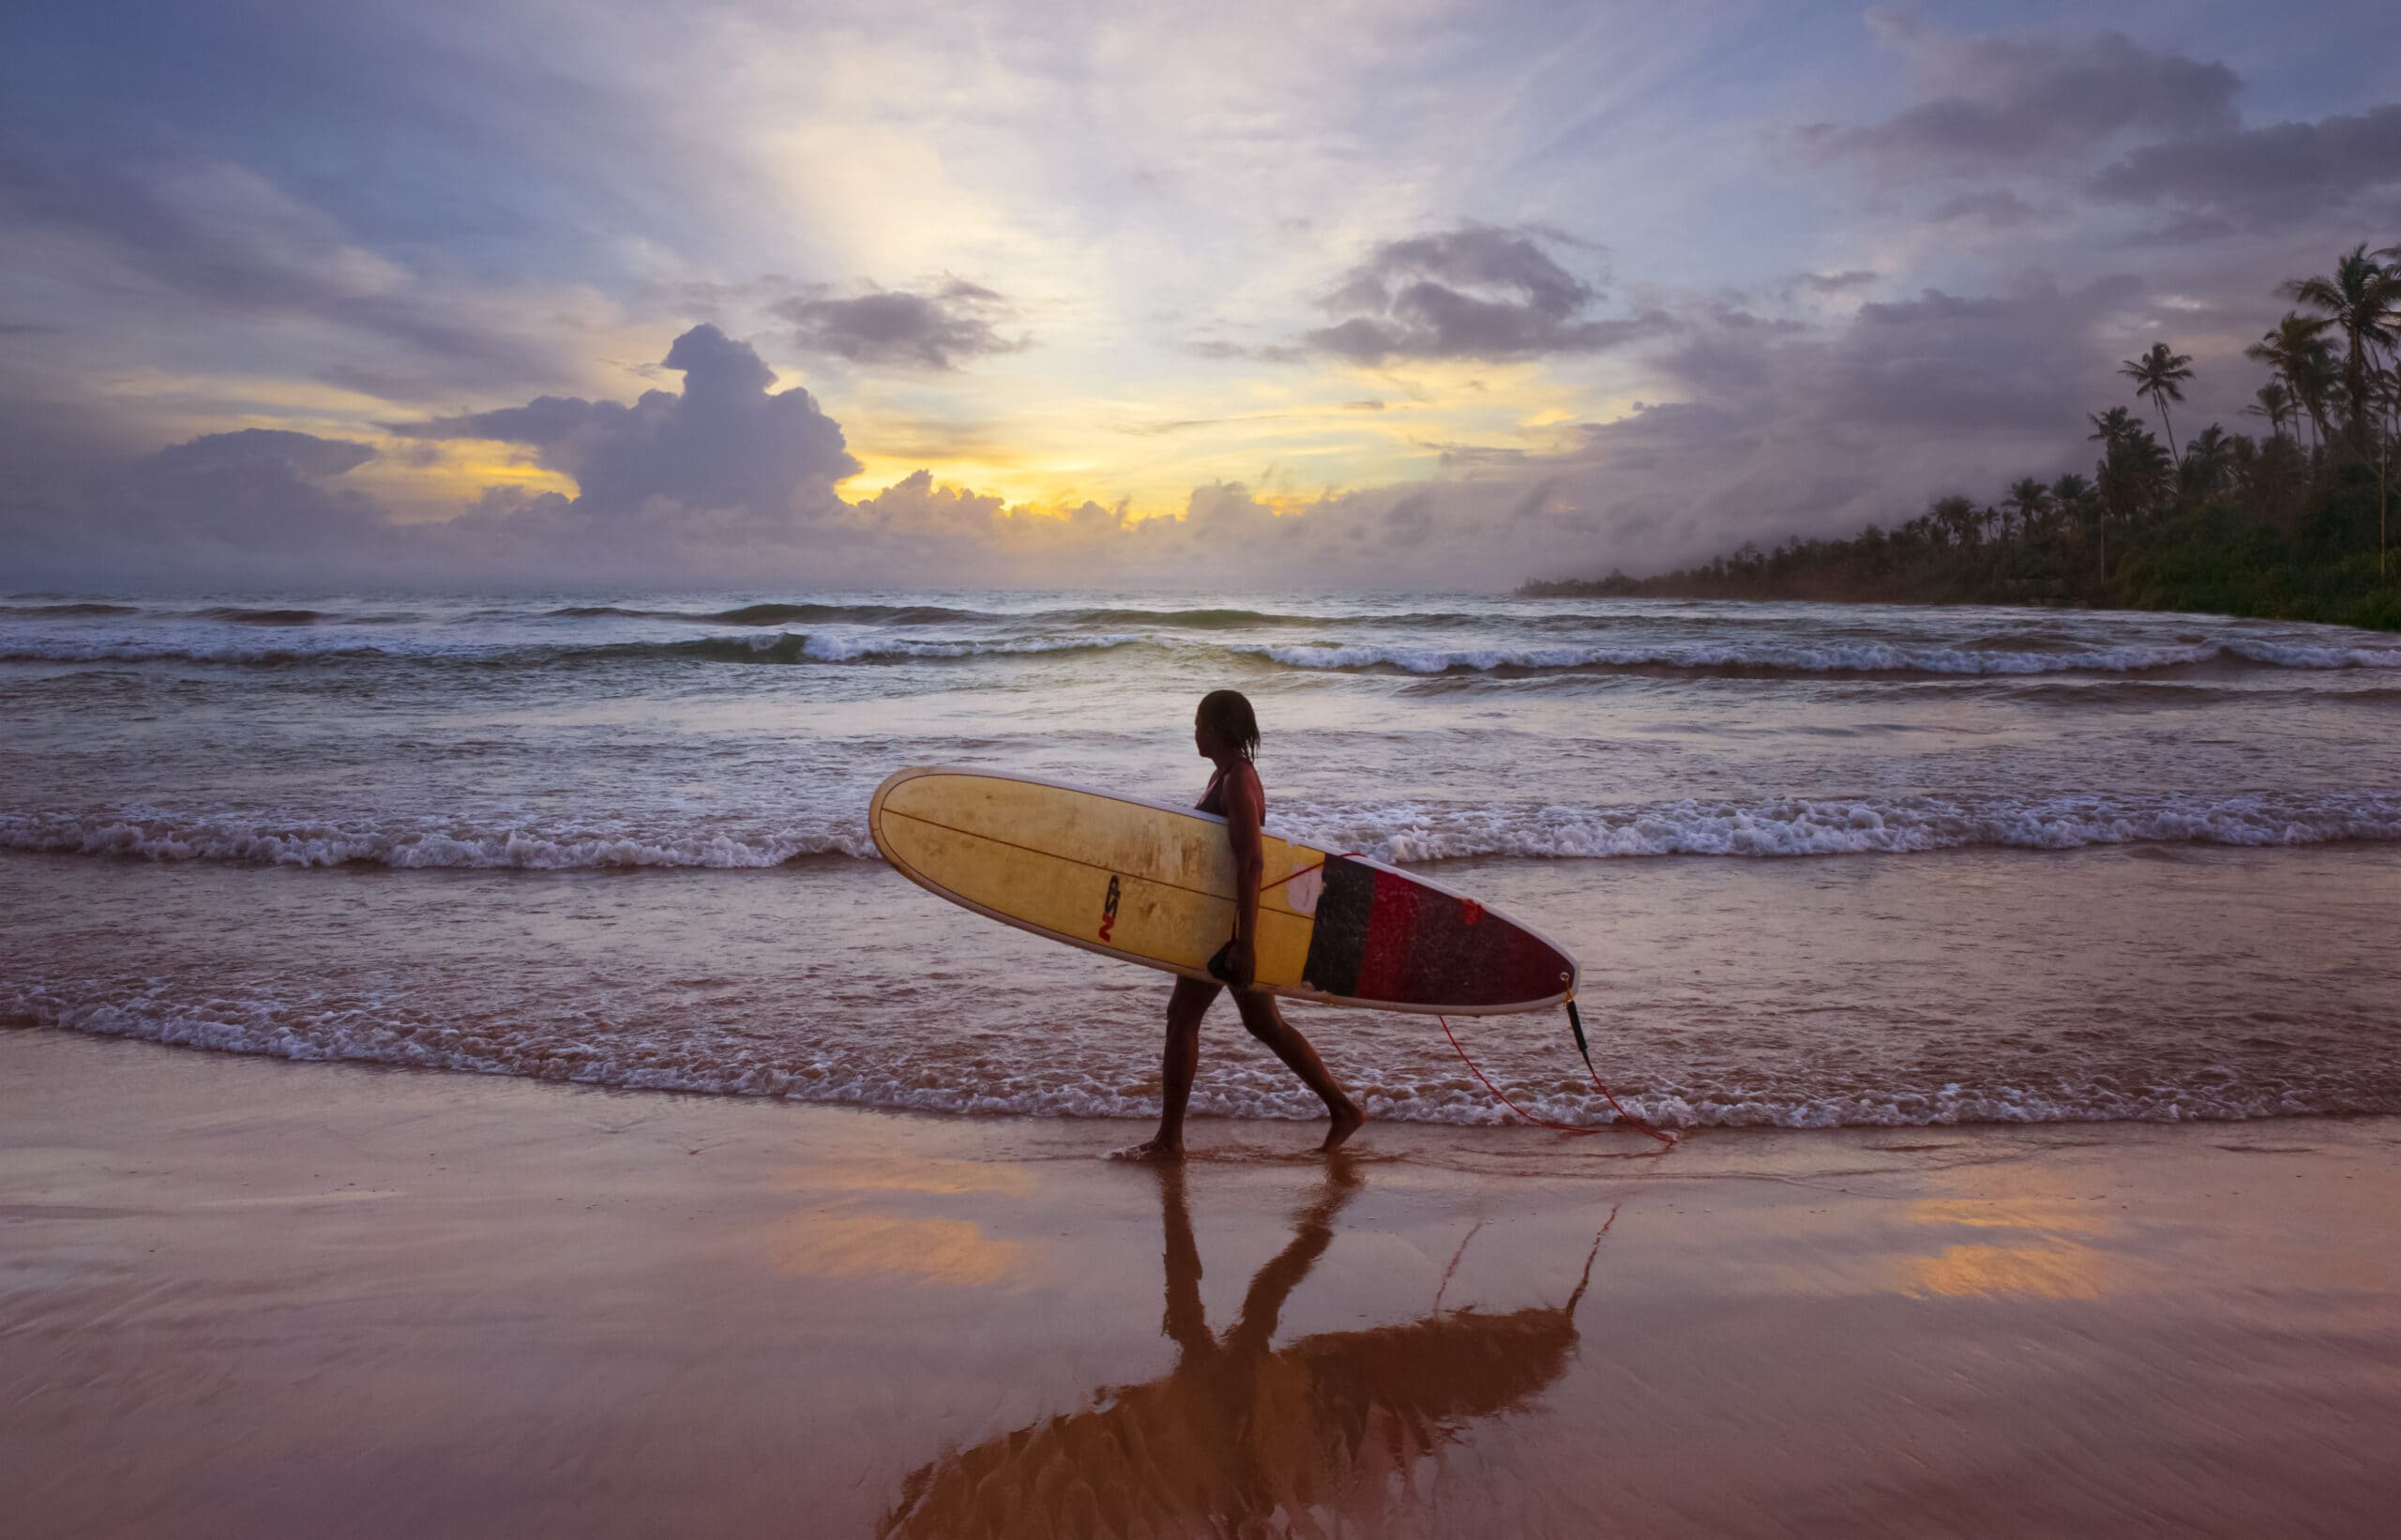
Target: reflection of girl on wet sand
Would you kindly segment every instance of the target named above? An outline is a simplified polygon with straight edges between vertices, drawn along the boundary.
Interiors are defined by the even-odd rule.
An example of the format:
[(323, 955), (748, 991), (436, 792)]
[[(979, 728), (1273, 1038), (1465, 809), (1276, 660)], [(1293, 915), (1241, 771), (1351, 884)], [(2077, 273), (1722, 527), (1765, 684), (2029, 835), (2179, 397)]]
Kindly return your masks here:
[(1565, 1304), (1491, 1316), (1458, 1308), (1402, 1325), (1312, 1336), (1276, 1351), (1271, 1344), (1283, 1305), (1332, 1242), (1334, 1216), (1357, 1190), (1357, 1174), (1339, 1157), (1321, 1196), (1298, 1215), (1293, 1240), (1254, 1276), (1234, 1325), (1220, 1336), (1209, 1333), (1200, 1292), (1200, 1266), (1179, 1168), (1161, 1170), (1166, 1283), (1164, 1332), (1178, 1347), (1176, 1366), (1164, 1380), (1102, 1394), (1095, 1410), (1052, 1418), (933, 1461), (908, 1476), (880, 1536), (1046, 1537), (1055, 1535), (1321, 1533), (1377, 1523), (1398, 1497), (1414, 1494), (1413, 1469), (1469, 1421), (1520, 1407), (1559, 1377), (1578, 1338), (1573, 1314), (1589, 1283), (1593, 1256)]

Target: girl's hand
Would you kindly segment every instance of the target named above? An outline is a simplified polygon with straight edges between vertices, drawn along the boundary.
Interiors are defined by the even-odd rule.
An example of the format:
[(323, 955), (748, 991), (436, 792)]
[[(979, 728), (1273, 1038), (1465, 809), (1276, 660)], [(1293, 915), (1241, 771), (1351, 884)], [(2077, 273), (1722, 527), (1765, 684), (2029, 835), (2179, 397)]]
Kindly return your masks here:
[(1254, 946), (1247, 940), (1236, 939), (1231, 943), (1226, 954), (1225, 966), (1234, 981), (1233, 987), (1239, 989), (1247, 989), (1253, 985), (1255, 971)]

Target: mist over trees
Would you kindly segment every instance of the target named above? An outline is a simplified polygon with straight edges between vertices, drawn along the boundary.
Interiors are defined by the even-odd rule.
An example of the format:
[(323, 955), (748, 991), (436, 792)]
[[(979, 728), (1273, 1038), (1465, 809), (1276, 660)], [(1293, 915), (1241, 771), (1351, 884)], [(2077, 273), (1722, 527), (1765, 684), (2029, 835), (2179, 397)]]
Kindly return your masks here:
[(2090, 474), (2019, 477), (1990, 502), (1954, 492), (1893, 530), (1871, 524), (1852, 539), (1793, 539), (1765, 551), (1751, 544), (1696, 566), (1654, 576), (1529, 582), (1519, 592), (1530, 596), (1658, 596), (1908, 602), (2033, 603), (2204, 611), (2401, 628), (2401, 566), (2393, 552), (2393, 483), (2401, 448), (2401, 244), (2372, 250), (2363, 242), (2338, 257), (2329, 272), (2279, 285), (2289, 308), (2243, 355), (2268, 372), (2245, 409), (2249, 431), (2210, 421), (2179, 444), (2171, 411), (2194, 375), (2191, 358), (2163, 340), (2121, 366), (2137, 400), (2156, 415), (2160, 437), (2135, 407), (2114, 404), (2087, 415), (2095, 460)]

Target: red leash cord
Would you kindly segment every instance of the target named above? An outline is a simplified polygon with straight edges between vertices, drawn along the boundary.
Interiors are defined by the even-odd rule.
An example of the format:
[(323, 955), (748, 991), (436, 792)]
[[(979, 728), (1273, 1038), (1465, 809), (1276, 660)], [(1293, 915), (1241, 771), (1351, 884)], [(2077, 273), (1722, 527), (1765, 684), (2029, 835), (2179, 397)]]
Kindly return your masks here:
[[(1531, 1125), (1572, 1135), (1590, 1135), (1612, 1130), (1617, 1125), (1587, 1126), (1566, 1125), (1533, 1116), (1510, 1100), (1481, 1072), (1450, 1028), (1446, 1017), (1439, 1015), (1437, 1019), (1455, 1050), (1477, 1080), (1508, 1110)], [(1662, 1130), (1624, 1110), (1588, 1062), (1588, 1073), (1622, 1124), (1642, 1133), (1670, 1149), (1678, 1142), (1677, 1136)]]

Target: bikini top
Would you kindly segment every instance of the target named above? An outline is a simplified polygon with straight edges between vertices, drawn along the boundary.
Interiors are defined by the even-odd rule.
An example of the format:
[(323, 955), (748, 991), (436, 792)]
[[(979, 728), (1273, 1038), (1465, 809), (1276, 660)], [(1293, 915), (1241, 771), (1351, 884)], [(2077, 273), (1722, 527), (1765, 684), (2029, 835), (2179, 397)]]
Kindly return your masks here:
[(1196, 811), (1222, 816), (1229, 815), (1225, 801), (1225, 787), (1226, 772), (1221, 770), (1212, 774), (1202, 798), (1196, 806)]

